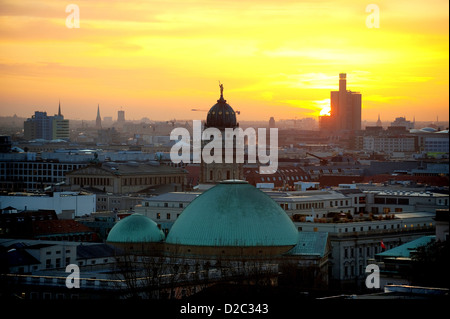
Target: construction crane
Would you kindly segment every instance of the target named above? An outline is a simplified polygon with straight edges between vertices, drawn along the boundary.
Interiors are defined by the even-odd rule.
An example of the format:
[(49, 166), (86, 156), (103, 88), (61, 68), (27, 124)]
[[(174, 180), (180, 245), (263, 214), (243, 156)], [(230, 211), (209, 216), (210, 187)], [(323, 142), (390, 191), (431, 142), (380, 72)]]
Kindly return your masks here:
[(313, 154), (308, 152), (306, 152), (306, 155), (309, 155), (314, 157), (320, 160), (320, 164), (322, 165), (326, 165), (328, 164), (328, 160)]

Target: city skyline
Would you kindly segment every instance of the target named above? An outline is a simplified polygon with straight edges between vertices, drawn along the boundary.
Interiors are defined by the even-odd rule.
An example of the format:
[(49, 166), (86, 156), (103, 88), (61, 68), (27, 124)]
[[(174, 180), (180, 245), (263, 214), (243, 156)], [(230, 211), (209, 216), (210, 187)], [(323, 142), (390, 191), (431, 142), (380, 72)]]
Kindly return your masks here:
[(365, 11), (368, 4), (355, 1), (325, 1), (306, 3), (295, 1), (265, 1), (253, 3), (233, 1), (190, 1), (186, 2), (136, 1), (124, 3), (105, 1), (78, 1), (80, 28), (67, 28), (66, 21), (72, 12), (66, 12), (66, 3), (43, 1), (3, 1), (0, 5), (0, 37), (1, 63), (0, 116), (30, 117), (37, 110), (56, 114), (59, 99), (66, 119), (95, 120), (98, 104), (103, 117), (115, 117), (121, 108), (126, 112), (126, 120), (146, 118), (156, 121), (174, 119), (204, 119), (207, 112), (191, 112), (193, 108), (207, 111), (219, 97), (218, 80), (225, 85), (224, 97), (234, 109), (240, 111), (239, 120), (298, 119), (319, 116), (330, 104), (330, 91), (337, 90), (338, 73), (347, 73), (351, 89), (362, 93), (362, 120), (376, 121), (379, 114), (383, 123), (402, 116), (419, 121), (446, 121), (448, 116), (448, 2), (437, 0), (429, 2), (378, 1), (380, 28), (369, 28), (365, 21), (371, 13)]

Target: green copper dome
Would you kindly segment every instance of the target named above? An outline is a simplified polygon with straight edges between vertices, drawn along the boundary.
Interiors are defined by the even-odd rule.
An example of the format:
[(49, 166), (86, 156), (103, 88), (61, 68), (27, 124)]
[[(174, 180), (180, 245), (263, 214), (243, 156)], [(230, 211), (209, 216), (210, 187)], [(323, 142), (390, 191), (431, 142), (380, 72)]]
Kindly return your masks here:
[(232, 246), (237, 247), (274, 246), (294, 246), (298, 240), (298, 232), (294, 224), (279, 205), (267, 195), (258, 189), (244, 181), (230, 180), (221, 183), (208, 190), (191, 202), (184, 210), (172, 227), (165, 242), (172, 244), (195, 246)]
[(135, 213), (126, 217), (116, 223), (109, 233), (107, 238), (107, 242), (116, 243), (140, 243), (159, 242), (164, 240), (164, 234), (158, 227), (156, 223), (149, 218), (141, 214)]

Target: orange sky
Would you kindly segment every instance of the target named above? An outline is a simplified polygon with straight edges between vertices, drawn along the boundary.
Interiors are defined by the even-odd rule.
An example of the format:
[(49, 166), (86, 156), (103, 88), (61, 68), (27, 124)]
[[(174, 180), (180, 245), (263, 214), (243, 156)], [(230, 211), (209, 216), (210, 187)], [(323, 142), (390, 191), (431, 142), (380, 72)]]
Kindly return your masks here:
[[(28, 117), (38, 110), (54, 115), (60, 98), (64, 117), (71, 119), (95, 120), (98, 103), (102, 114), (116, 119), (118, 109), (125, 110), (126, 119), (149, 118), (153, 120), (184, 119), (204, 119), (207, 112), (191, 112), (192, 108), (208, 110), (219, 98), (218, 80), (224, 84), (224, 96), (232, 107), (241, 112), (238, 120), (258, 120), (316, 117), (322, 108), (329, 104), (330, 91), (338, 89), (338, 73), (347, 72), (347, 89), (362, 92), (363, 108), (362, 119), (375, 120), (380, 113), (382, 121), (390, 121), (399, 116), (421, 120), (448, 120), (449, 114), (449, 32), (448, 0), (385, 0), (374, 2), (380, 7), (380, 27), (371, 29), (366, 26), (366, 6), (372, 2), (344, 0), (295, 0), (131, 0), (127, 1), (97, 0), (0, 0), (0, 116), (14, 115)], [(80, 29), (66, 28), (66, 4), (77, 4), (80, 10)]]

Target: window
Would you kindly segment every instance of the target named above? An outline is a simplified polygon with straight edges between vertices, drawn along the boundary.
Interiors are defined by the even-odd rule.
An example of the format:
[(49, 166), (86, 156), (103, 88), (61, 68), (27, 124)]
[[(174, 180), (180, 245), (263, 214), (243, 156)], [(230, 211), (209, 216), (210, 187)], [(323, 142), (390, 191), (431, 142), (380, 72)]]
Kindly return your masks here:
[(386, 198), (386, 204), (390, 204), (395, 205), (397, 204), (397, 199), (395, 198)]
[(167, 212), (166, 219), (170, 220), (171, 216), (169, 212), (168, 214)]
[(160, 213), (157, 213), (156, 216), (157, 219), (160, 219), (161, 215)]

